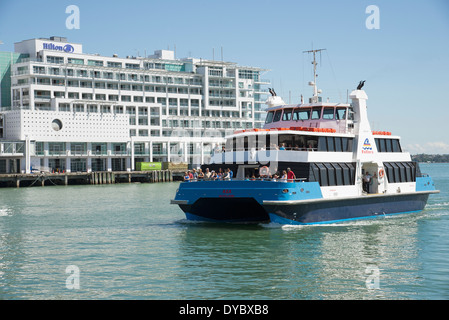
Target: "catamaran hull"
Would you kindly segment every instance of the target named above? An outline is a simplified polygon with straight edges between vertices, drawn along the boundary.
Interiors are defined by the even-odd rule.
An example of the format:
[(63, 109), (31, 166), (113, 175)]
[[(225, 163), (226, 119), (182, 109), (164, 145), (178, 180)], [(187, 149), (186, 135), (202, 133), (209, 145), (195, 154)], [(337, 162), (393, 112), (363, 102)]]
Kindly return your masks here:
[(265, 204), (264, 209), (269, 213), (270, 221), (282, 224), (299, 225), (331, 223), (339, 222), (349, 220), (383, 217), (387, 215), (418, 212), (423, 210), (427, 202), (429, 195), (428, 193), (419, 193), (417, 194), (400, 194), (392, 196), (365, 196), (357, 198), (328, 201), (315, 201), (307, 203), (297, 204)]
[(179, 204), (179, 206), (184, 212), (188, 220), (200, 221), (240, 223), (265, 223), (270, 221), (268, 213), (254, 198), (200, 198), (193, 205), (183, 204)]
[(252, 198), (200, 198), (193, 205), (183, 204), (178, 204), (184, 212), (188, 220), (230, 223), (266, 223), (271, 222), (283, 224), (298, 225), (333, 223), (349, 220), (383, 217), (387, 215), (410, 213), (422, 211), (427, 202), (430, 193), (419, 193), (415, 194), (400, 194), (392, 196), (365, 196), (349, 199), (323, 200), (323, 199), (295, 204), (295, 202), (267, 201), (262, 205)]

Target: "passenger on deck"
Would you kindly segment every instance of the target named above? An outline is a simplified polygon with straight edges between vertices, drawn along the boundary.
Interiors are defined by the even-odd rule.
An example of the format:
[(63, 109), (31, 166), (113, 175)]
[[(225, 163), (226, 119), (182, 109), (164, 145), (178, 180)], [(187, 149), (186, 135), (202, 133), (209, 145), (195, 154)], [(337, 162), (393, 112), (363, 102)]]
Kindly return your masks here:
[(368, 173), (370, 172), (366, 172), (363, 178), (363, 190), (367, 193), (369, 193), (369, 190), (371, 179), (372, 178), (370, 174)]
[(296, 178), (296, 177), (293, 171), (289, 168), (287, 168), (287, 179), (289, 182), (293, 182)]
[(279, 149), (280, 150), (286, 150), (285, 146), (284, 142), (283, 145), (282, 143)]
[(198, 180), (204, 180), (204, 174), (201, 168), (198, 170)]
[(193, 168), (192, 172), (193, 180), (196, 180), (194, 181), (198, 180), (198, 174), (195, 168)]
[(206, 171), (204, 179), (206, 180), (210, 180), (211, 176), (211, 172), (210, 172), (209, 168), (206, 168)]
[(184, 181), (190, 181), (190, 177), (188, 173), (189, 172), (185, 172), (184, 177)]
[(287, 172), (284, 170), (283, 169), (282, 176), (280, 179), (282, 181), (287, 181)]
[(233, 171), (228, 168), (229, 176), (229, 177), (232, 181), (233, 175)]
[(217, 174), (217, 179), (220, 180), (223, 178), (223, 172), (221, 168), (219, 168), (219, 170)]

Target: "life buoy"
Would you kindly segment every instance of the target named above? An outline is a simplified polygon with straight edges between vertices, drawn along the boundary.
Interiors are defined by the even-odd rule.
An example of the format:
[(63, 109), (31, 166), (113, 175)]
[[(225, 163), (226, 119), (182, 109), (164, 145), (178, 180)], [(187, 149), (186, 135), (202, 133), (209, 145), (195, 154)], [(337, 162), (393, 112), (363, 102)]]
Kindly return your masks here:
[(383, 179), (384, 175), (384, 171), (385, 170), (381, 169), (379, 171), (378, 177), (379, 175), (379, 179)]
[(259, 175), (262, 176), (268, 176), (269, 172), (269, 168), (266, 166), (262, 167), (259, 170)]

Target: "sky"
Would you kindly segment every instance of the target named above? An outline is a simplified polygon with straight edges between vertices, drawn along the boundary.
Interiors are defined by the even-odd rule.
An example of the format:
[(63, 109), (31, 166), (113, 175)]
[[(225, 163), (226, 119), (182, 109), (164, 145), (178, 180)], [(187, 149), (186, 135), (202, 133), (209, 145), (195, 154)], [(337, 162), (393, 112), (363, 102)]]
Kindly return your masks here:
[[(318, 86), (322, 91), (323, 100), (346, 103), (348, 93), (355, 89), (360, 80), (366, 80), (364, 89), (368, 96), (368, 114), (373, 130), (391, 132), (402, 137), (402, 148), (413, 153), (449, 154), (449, 100), (446, 95), (449, 91), (449, 0), (410, 1), (388, 0), (317, 0), (313, 1), (291, 0), (189, 0), (156, 1), (152, 0), (105, 1), (63, 0), (36, 1), (20, 0), (0, 0), (0, 51), (14, 51), (14, 43), (31, 38), (57, 36), (67, 37), (69, 42), (83, 44), (83, 51), (107, 56), (150, 55), (156, 50), (165, 49), (176, 50), (176, 58), (190, 57), (221, 60), (233, 62), (240, 65), (260, 67), (269, 70), (262, 75), (286, 102), (299, 103), (301, 94), (307, 99), (312, 95), (312, 88), (306, 84), (312, 80), (311, 56), (302, 51), (325, 48), (318, 57)], [(65, 22), (70, 15), (65, 9), (71, 4), (79, 7), (79, 29), (68, 29)], [(367, 9), (371, 4), (377, 7), (379, 16)]]

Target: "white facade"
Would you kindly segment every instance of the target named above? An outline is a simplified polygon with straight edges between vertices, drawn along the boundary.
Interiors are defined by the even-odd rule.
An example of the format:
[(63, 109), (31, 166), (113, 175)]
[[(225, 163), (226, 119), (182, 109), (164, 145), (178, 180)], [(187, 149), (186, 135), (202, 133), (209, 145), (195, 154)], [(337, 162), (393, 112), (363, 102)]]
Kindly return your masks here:
[[(28, 172), (30, 168), (66, 171), (117, 170), (133, 170), (136, 162), (145, 161), (173, 161), (197, 164), (207, 162), (214, 148), (224, 143), (225, 134), (240, 129), (262, 127), (266, 114), (264, 103), (267, 91), (260, 86), (269, 83), (259, 78), (265, 70), (253, 67), (243, 67), (231, 62), (209, 61), (194, 58), (176, 59), (173, 50), (159, 50), (149, 57), (132, 57), (120, 58), (115, 55), (110, 57), (83, 53), (81, 44), (70, 43), (64, 38), (52, 37), (48, 39), (36, 39), (26, 40), (15, 44), (15, 52), (29, 54), (29, 59), (22, 59), (19, 63), (11, 65), (11, 106), (0, 106), (2, 121), (0, 143), (30, 141), (20, 165), (21, 171)], [(1, 147), (0, 160), (17, 156), (1, 151), (10, 148)], [(11, 171), (8, 161), (0, 165), (0, 171)]]

